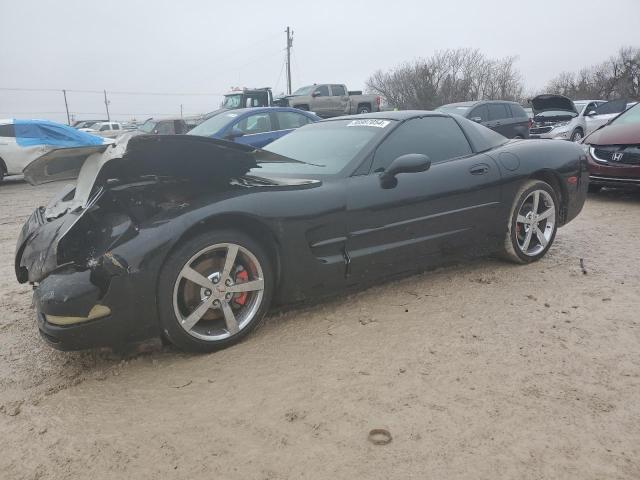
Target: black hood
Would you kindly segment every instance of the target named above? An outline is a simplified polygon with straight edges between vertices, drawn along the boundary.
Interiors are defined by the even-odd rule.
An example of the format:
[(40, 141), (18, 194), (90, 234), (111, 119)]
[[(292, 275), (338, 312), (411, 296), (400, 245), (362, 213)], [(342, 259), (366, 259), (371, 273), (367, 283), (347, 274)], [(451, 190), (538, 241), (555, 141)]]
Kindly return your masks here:
[(540, 113), (548, 111), (567, 111), (576, 114), (578, 113), (572, 100), (562, 95), (548, 94), (542, 94), (544, 95), (539, 95), (532, 99), (530, 101), (533, 110), (534, 116)]

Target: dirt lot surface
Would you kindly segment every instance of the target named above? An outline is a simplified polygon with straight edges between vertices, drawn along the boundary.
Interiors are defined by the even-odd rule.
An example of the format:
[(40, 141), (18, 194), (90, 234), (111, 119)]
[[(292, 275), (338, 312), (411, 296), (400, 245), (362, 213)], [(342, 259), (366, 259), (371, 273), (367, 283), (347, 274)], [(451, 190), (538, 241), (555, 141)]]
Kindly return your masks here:
[[(14, 282), (13, 251), (20, 226), (35, 206), (45, 203), (61, 184), (35, 188), (13, 179), (0, 186), (0, 442), (0, 479), (92, 478), (284, 479), (640, 479), (640, 193), (605, 192), (590, 197), (582, 215), (560, 231), (550, 254), (537, 264), (522, 267), (487, 259), (380, 285), (356, 294), (270, 316), (263, 327), (238, 346), (210, 355), (186, 355), (166, 347), (124, 358), (102, 352), (61, 353), (48, 348), (37, 335), (29, 287)], [(366, 437), (373, 428), (388, 429), (393, 439), (388, 445), (372, 445)], [(588, 273), (581, 272), (580, 257)]]

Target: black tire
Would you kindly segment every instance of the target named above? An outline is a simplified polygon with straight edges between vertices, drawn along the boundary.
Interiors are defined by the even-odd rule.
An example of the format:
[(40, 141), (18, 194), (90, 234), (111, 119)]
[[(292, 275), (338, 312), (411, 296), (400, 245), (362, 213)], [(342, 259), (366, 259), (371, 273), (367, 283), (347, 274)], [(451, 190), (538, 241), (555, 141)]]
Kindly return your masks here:
[[(538, 180), (529, 180), (524, 183), (515, 195), (508, 220), (508, 226), (501, 253), (501, 257), (511, 262), (523, 264), (530, 263), (538, 260), (545, 255), (553, 243), (557, 232), (559, 215), (559, 205), (558, 196), (552, 187), (545, 182)], [(518, 215), (522, 214), (521, 210), (525, 209), (529, 203), (530, 196), (535, 192), (543, 191), (548, 194), (548, 198), (554, 205), (545, 205), (549, 208), (553, 208), (553, 215), (552, 226), (550, 221), (539, 220), (544, 224), (545, 233), (549, 224), (550, 237), (546, 240), (546, 245), (544, 247), (536, 234), (535, 241), (532, 235), (531, 242), (538, 242), (531, 253), (524, 253), (518, 241), (527, 236), (526, 226), (522, 224), (518, 227)], [(537, 247), (541, 251), (534, 251)], [(540, 212), (540, 205), (537, 211)]]
[(588, 192), (591, 193), (598, 193), (601, 191), (602, 187), (601, 185), (596, 185), (590, 184), (588, 187)]
[(358, 105), (357, 113), (360, 114), (370, 113), (371, 110), (369, 106), (365, 105), (360, 105), (359, 107)]
[(517, 135), (512, 138), (514, 139), (523, 139), (524, 137), (520, 135)]
[[(273, 265), (262, 245), (243, 232), (235, 230), (220, 230), (200, 234), (187, 240), (172, 253), (163, 265), (158, 284), (158, 304), (160, 323), (164, 336), (172, 343), (182, 350), (194, 352), (212, 352), (232, 345), (238, 342), (258, 326), (268, 311), (273, 294), (275, 282)], [(236, 333), (227, 332), (230, 336), (220, 340), (205, 340), (188, 333), (181, 325), (174, 307), (174, 291), (181, 291), (177, 284), (180, 280), (180, 273), (185, 265), (197, 254), (207, 248), (215, 245), (232, 243), (249, 251), (257, 260), (262, 270), (264, 285), (260, 302), (256, 305), (257, 309), (246, 325)], [(223, 310), (212, 309), (214, 312)]]
[(1, 183), (6, 175), (7, 172), (6, 171), (3, 160), (0, 157), (0, 183)]
[(307, 105), (296, 105), (294, 108), (305, 111), (309, 111), (309, 106)]
[(570, 141), (575, 142), (580, 141), (584, 136), (582, 129), (578, 128), (571, 134)]

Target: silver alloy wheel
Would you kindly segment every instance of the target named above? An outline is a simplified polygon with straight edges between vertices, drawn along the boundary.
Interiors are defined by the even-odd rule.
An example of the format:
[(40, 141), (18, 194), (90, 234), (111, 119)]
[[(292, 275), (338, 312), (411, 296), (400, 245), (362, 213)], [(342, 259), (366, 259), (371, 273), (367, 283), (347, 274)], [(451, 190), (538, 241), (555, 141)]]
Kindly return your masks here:
[[(259, 310), (264, 293), (264, 278), (262, 268), (257, 258), (247, 249), (234, 243), (220, 243), (208, 247), (198, 252), (188, 260), (180, 271), (174, 285), (173, 296), (174, 312), (180, 325), (188, 334), (205, 341), (214, 341), (223, 340), (239, 332), (249, 324)], [(246, 278), (239, 282), (241, 276)]]
[(519, 248), (522, 253), (528, 256), (535, 256), (541, 253), (546, 247), (551, 240), (554, 232), (556, 220), (555, 205), (552, 197), (546, 190), (533, 190), (522, 203), (516, 219), (516, 240)]
[(583, 137), (582, 133), (579, 131), (575, 131), (572, 137), (572, 141), (577, 142), (579, 142)]

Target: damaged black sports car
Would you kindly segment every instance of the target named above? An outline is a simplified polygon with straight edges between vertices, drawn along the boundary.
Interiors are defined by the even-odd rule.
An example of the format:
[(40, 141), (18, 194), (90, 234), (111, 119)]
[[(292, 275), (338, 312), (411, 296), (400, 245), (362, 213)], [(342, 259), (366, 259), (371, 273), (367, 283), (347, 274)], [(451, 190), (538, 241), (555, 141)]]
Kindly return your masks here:
[(260, 150), (219, 140), (182, 135), (125, 137), (116, 144), (53, 150), (31, 164), (24, 172), (31, 184), (77, 177), (76, 185), (67, 187), (46, 207), (37, 208), (25, 224), (18, 240), (15, 262), (17, 281), (33, 283), (39, 330), (46, 341), (60, 350), (114, 345), (160, 335), (184, 350), (209, 351), (233, 344), (251, 331), (272, 305), (290, 303), (428, 267), (455, 258), (495, 253), (516, 262), (527, 263), (540, 259), (552, 245), (558, 228), (573, 219), (583, 207), (588, 185), (587, 161), (582, 149), (570, 142), (511, 141), (475, 122), (438, 112), (402, 111), (337, 118), (302, 127)]

